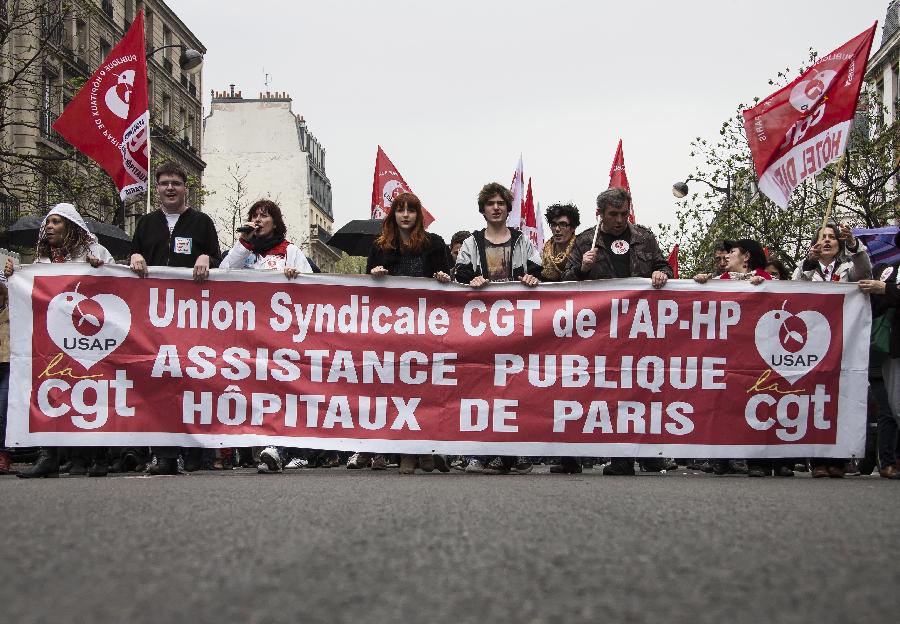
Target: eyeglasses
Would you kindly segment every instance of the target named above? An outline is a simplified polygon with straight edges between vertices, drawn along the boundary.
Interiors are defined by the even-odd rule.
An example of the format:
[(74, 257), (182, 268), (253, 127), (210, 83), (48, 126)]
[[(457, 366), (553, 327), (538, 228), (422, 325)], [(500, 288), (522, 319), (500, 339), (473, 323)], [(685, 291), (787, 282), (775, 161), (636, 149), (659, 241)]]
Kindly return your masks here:
[(550, 228), (552, 229), (556, 228), (565, 229), (571, 227), (569, 222), (561, 222), (557, 221), (559, 222), (554, 222), (550, 223)]

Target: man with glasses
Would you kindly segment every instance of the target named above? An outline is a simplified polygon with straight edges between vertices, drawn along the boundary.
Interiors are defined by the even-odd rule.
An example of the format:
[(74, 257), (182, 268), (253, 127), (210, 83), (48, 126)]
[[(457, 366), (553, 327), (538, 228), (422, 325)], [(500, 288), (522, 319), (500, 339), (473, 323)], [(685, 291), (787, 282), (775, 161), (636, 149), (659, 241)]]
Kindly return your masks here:
[(580, 223), (579, 213), (575, 206), (568, 204), (553, 204), (545, 211), (545, 217), (550, 227), (552, 236), (545, 244), (541, 253), (542, 261), (541, 281), (561, 281), (575, 240), (575, 232)]
[[(145, 215), (138, 221), (133, 238), (130, 269), (142, 277), (147, 277), (149, 267), (161, 266), (193, 268), (194, 282), (203, 283), (208, 277), (210, 268), (218, 267), (221, 259), (217, 232), (210, 217), (187, 206), (187, 174), (177, 165), (169, 161), (156, 170), (156, 184), (161, 208)], [(158, 461), (147, 470), (152, 475), (177, 474), (177, 458), (180, 450), (175, 447), (155, 447), (153, 451)], [(189, 449), (184, 452), (186, 470), (195, 470), (200, 468), (201, 449)]]
[(146, 277), (150, 266), (162, 266), (192, 268), (195, 282), (202, 283), (208, 277), (209, 269), (218, 267), (220, 260), (220, 251), (217, 232), (211, 218), (207, 215), (191, 208), (187, 204), (186, 173), (176, 164), (168, 162), (156, 170), (156, 184), (161, 208), (143, 216), (137, 224), (132, 242), (131, 269), (140, 276)]

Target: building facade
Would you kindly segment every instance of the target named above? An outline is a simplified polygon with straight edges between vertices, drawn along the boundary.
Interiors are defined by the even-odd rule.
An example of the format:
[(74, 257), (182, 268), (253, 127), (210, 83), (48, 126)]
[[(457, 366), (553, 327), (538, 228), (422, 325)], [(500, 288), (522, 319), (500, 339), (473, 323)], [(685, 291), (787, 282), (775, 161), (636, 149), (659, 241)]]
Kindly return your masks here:
[(0, 146), (17, 156), (0, 160), (0, 226), (5, 226), (21, 215), (43, 213), (49, 206), (61, 201), (74, 202), (84, 214), (131, 229), (146, 203), (138, 199), (127, 207), (121, 204), (112, 181), (64, 141), (51, 127), (64, 108), (125, 33), (140, 10), (144, 8), (151, 121), (152, 163), (174, 159), (188, 172), (192, 185), (198, 189), (205, 164), (201, 158), (202, 83), (199, 71), (190, 76), (178, 67), (181, 46), (205, 52), (202, 43), (162, 0), (0, 0), (0, 80), (11, 86), (12, 96), (0, 103)]
[(900, 0), (892, 0), (888, 6), (886, 16), (882, 26), (881, 44), (878, 48), (870, 57), (866, 72), (866, 81), (871, 89), (875, 90), (878, 101), (882, 103), (885, 109), (884, 120), (887, 126), (898, 119), (900, 100)]
[(284, 93), (260, 93), (257, 99), (244, 98), (232, 85), (229, 91), (212, 93), (210, 114), (204, 120), (204, 146), (202, 155), (207, 165), (204, 176), (204, 188), (210, 193), (204, 209), (215, 221), (223, 247), (233, 245), (235, 228), (245, 221), (247, 209), (256, 199), (269, 198), (281, 207), (290, 240), (297, 244), (324, 272), (331, 272), (341, 255), (325, 243), (333, 228), (332, 191), (325, 169), (325, 149), (310, 131), (304, 118), (293, 113), (291, 97)]

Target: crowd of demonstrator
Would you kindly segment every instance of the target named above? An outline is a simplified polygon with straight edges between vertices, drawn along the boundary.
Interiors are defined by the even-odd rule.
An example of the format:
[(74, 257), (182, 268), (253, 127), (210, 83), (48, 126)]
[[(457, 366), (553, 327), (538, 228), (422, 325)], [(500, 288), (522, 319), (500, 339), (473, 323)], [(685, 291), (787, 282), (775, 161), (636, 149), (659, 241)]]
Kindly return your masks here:
[[(481, 289), (493, 282), (516, 281), (533, 288), (544, 282), (649, 277), (654, 288), (664, 288), (673, 273), (651, 230), (630, 222), (631, 197), (627, 189), (609, 189), (597, 196), (598, 227), (575, 234), (580, 222), (578, 208), (568, 204), (550, 205), (545, 215), (553, 237), (539, 250), (519, 230), (506, 226), (513, 199), (509, 190), (496, 182), (482, 187), (477, 204), (486, 226), (473, 232), (457, 232), (448, 247), (440, 236), (424, 231), (422, 204), (413, 193), (402, 193), (394, 200), (368, 258), (366, 271), (376, 279), (389, 275), (457, 282)], [(536, 462), (551, 463), (551, 473), (577, 473), (602, 461), (604, 475), (634, 476), (636, 458), (548, 458), (418, 455), (388, 455), (270, 447), (237, 449), (128, 448), (80, 447), (31, 449), (35, 462), (15, 474), (22, 478), (56, 477), (63, 472), (74, 475), (104, 476), (111, 472), (144, 471), (151, 475), (253, 466), (262, 474), (290, 469), (345, 466), (349, 469), (385, 470), (396, 462), (401, 474), (457, 469), (469, 473), (501, 474), (530, 472)], [(900, 303), (897, 281), (898, 265), (872, 267), (866, 249), (846, 225), (829, 224), (816, 231), (806, 260), (790, 275), (781, 261), (768, 258), (758, 242), (748, 239), (725, 241), (715, 250), (715, 271), (693, 277), (700, 284), (712, 279), (746, 280), (753, 286), (770, 279), (854, 282), (871, 297), (874, 319), (891, 327), (889, 353), (870, 368), (870, 420), (876, 431), (868, 458), (853, 462), (851, 470), (871, 473), (876, 467), (883, 478), (900, 479), (897, 450), (900, 398), (900, 315), (892, 312)], [(222, 258), (212, 219), (187, 205), (186, 175), (177, 165), (167, 164), (155, 171), (161, 208), (144, 216), (136, 226), (129, 263), (134, 272), (144, 277), (160, 266), (192, 268), (195, 282), (205, 282), (212, 267), (281, 271), (288, 279), (317, 270), (298, 247), (286, 240), (286, 229), (279, 206), (268, 199), (253, 203), (234, 246)], [(72, 204), (59, 204), (48, 212), (40, 229), (35, 262), (87, 262), (96, 267), (113, 261)], [(849, 469), (847, 459), (740, 460), (668, 459), (641, 459), (637, 464), (645, 471), (669, 470), (679, 465), (720, 475), (737, 472), (753, 477), (794, 475), (795, 469), (810, 470), (812, 477), (843, 477)], [(5, 448), (6, 410), (9, 387), (9, 313), (6, 284), (1, 282), (0, 301), (0, 474), (11, 473), (12, 454)], [(8, 260), (3, 273), (8, 279), (17, 268)]]

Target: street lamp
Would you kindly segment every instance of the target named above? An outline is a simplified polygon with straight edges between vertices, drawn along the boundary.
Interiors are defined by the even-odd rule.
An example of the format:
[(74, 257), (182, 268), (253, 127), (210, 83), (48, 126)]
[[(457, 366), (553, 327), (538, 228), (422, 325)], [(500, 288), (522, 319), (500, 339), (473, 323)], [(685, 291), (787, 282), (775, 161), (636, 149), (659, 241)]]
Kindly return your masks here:
[(203, 61), (203, 55), (198, 51), (180, 44), (170, 44), (153, 49), (148, 56), (151, 56), (157, 52), (169, 48), (178, 47), (181, 51), (179, 58), (179, 66), (181, 70), (189, 74), (194, 74), (201, 68)]
[(731, 178), (729, 174), (727, 187), (718, 187), (703, 179), (689, 177), (684, 181), (680, 181), (673, 184), (672, 188), (672, 192), (675, 197), (681, 199), (688, 195), (689, 189), (687, 182), (691, 181), (700, 182), (707, 185), (715, 192), (726, 195), (726, 205), (730, 205), (731, 195)]

